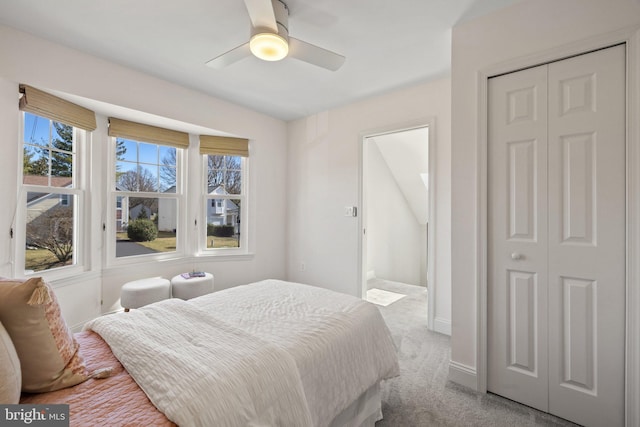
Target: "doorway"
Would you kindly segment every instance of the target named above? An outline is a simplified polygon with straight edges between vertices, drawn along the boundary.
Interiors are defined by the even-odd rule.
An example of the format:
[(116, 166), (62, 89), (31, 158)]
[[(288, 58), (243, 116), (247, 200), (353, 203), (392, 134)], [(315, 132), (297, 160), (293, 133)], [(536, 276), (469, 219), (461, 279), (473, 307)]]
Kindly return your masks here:
[[(433, 271), (433, 191), (434, 185), (433, 122), (428, 121), (419, 125), (392, 129), (367, 134), (362, 137), (361, 188), (361, 272), (362, 295), (366, 300), (368, 292), (371, 301), (382, 304), (391, 303), (397, 298), (402, 297), (402, 293), (388, 292), (387, 287), (402, 289), (402, 285), (409, 285), (415, 289), (428, 287), (431, 294)], [(372, 284), (376, 289), (370, 289)]]

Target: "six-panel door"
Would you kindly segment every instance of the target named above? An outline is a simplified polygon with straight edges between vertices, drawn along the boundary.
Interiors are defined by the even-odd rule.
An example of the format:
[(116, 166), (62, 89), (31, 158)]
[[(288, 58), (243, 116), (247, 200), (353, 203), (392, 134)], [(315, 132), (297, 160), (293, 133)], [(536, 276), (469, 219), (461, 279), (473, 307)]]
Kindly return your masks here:
[(623, 45), (490, 79), (489, 86), (489, 152), (488, 351), (489, 361), (488, 390), (585, 425), (624, 425), (625, 217), (625, 53)]

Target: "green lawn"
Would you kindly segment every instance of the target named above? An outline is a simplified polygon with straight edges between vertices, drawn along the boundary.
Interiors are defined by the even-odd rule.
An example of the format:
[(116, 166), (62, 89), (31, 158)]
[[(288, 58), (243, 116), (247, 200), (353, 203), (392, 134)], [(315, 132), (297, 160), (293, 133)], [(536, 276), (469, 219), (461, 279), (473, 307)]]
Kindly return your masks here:
[[(51, 252), (43, 249), (25, 250), (25, 270), (39, 271), (62, 266)], [(172, 252), (176, 250), (176, 233), (159, 231), (158, 238), (150, 242), (136, 242), (141, 245), (159, 252)], [(238, 248), (238, 237), (223, 237), (207, 236), (207, 248)], [(126, 232), (116, 233), (117, 240), (129, 240), (127, 236)], [(72, 264), (72, 261), (68, 261), (66, 265)]]
[(235, 248), (239, 247), (238, 242), (238, 237), (225, 237), (207, 236), (207, 248)]
[[(25, 251), (25, 270), (39, 271), (62, 266), (51, 252), (44, 249), (30, 249)], [(158, 236), (154, 241), (148, 242), (135, 242), (141, 245), (159, 252), (172, 252), (176, 250), (176, 233), (159, 231)], [(207, 248), (235, 248), (239, 247), (237, 237), (223, 237), (207, 236)], [(117, 240), (129, 240), (125, 231), (116, 234)], [(69, 265), (73, 261), (69, 261), (64, 265)]]
[(61, 264), (54, 255), (50, 251), (43, 249), (29, 249), (25, 251), (25, 270), (39, 271), (71, 264), (71, 260), (65, 264)]
[[(158, 236), (154, 241), (146, 242), (136, 242), (139, 244), (148, 248), (161, 252), (170, 252), (176, 250), (176, 233), (159, 231)], [(223, 237), (207, 236), (207, 248), (238, 248), (238, 237)], [(129, 240), (125, 231), (120, 233), (117, 233), (117, 240)]]
[[(158, 231), (158, 236), (155, 240), (148, 242), (135, 242), (141, 245), (156, 251), (159, 252), (172, 252), (176, 250), (176, 234), (172, 232)], [(129, 240), (127, 236), (126, 232), (116, 233), (117, 240)]]

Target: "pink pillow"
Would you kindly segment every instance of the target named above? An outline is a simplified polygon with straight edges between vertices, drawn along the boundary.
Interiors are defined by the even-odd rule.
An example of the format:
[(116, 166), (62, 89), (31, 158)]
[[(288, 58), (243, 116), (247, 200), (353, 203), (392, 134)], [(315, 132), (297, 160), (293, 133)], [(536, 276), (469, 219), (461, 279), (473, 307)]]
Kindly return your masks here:
[(83, 361), (78, 352), (79, 346), (63, 319), (53, 290), (40, 276), (26, 280), (14, 279), (0, 279), (0, 321), (6, 329), (14, 345), (20, 361), (22, 376), (22, 392), (47, 392), (72, 386), (85, 381), (88, 377)]

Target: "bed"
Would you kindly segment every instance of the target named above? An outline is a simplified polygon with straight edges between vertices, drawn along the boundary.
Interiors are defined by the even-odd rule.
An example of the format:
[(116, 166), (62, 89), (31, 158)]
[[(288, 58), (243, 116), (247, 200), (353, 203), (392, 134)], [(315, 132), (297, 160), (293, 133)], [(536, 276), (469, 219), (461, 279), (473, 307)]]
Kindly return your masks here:
[(71, 425), (189, 425), (350, 426), (371, 426), (382, 417), (379, 383), (399, 374), (396, 352), (390, 333), (376, 307), (357, 298), (310, 286), (276, 280), (266, 280), (213, 293), (187, 301), (170, 299), (129, 312), (103, 316), (88, 323), (84, 331), (76, 335), (80, 350), (89, 371), (106, 367), (112, 368), (112, 375), (105, 379), (92, 379), (72, 387), (48, 393), (23, 394), (20, 403), (70, 403)]

